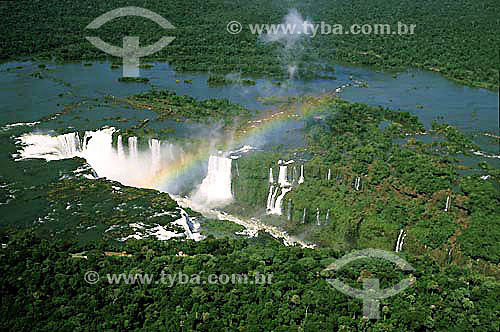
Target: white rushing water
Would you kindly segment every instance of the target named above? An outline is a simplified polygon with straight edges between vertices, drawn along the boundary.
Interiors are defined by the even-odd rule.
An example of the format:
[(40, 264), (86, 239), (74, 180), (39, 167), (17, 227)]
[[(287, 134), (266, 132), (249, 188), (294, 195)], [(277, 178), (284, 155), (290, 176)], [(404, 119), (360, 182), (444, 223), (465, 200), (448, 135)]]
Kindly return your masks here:
[(195, 202), (209, 206), (218, 206), (230, 203), (233, 199), (231, 183), (231, 174), (232, 160), (233, 159), (219, 156), (210, 156), (208, 164), (208, 171), (206, 176), (192, 197)]
[(269, 170), (269, 183), (272, 184), (274, 183), (273, 170), (271, 167)]
[(304, 165), (301, 165), (301, 171), (300, 176), (298, 182), (300, 184), (304, 183)]
[(288, 170), (288, 166), (284, 165), (282, 165), (282, 161), (280, 160), (279, 164), (280, 164), (279, 168), (278, 183), (281, 187), (290, 186), (291, 184), (288, 180), (288, 173), (287, 175)]
[[(182, 216), (171, 224), (179, 226), (185, 231), (181, 233), (168, 230), (166, 226), (155, 224), (151, 226), (143, 223), (133, 223), (126, 226), (134, 230), (134, 233), (128, 236), (118, 239), (120, 241), (125, 241), (129, 239), (140, 239), (152, 236), (159, 240), (168, 240), (172, 238), (177, 238), (182, 237), (196, 241), (200, 241), (206, 238), (200, 232), (200, 224), (190, 219), (187, 213), (184, 209), (179, 208), (181, 215)], [(106, 232), (121, 227), (120, 225), (114, 225), (105, 231)]]
[(18, 142), (22, 147), (16, 156), (17, 160), (24, 159), (44, 159), (49, 161), (67, 159), (78, 157), (85, 159), (99, 177), (105, 177), (119, 182), (125, 185), (144, 188), (159, 189), (164, 188), (156, 188), (149, 183), (148, 178), (153, 178), (158, 171), (180, 158), (184, 154), (183, 150), (167, 142), (162, 142), (156, 139), (148, 139), (148, 150), (138, 151), (138, 137), (129, 137), (127, 141), (128, 145), (128, 153), (125, 153), (122, 135), (117, 136), (116, 149), (113, 145), (113, 134), (117, 131), (113, 128), (105, 128), (100, 130), (85, 132), (83, 139), (76, 133), (53, 136), (47, 134), (35, 133), (26, 134), (19, 137)]
[(403, 247), (404, 242), (404, 238), (405, 240), (407, 234), (406, 233), (403, 229), (401, 229), (398, 235), (395, 251), (397, 252), (401, 252)]
[(117, 139), (117, 150), (118, 158), (120, 159), (124, 159), (125, 154), (124, 153), (122, 137), (120, 134)]
[[(295, 163), (294, 160), (287, 161), (279, 160), (278, 163), (279, 168), (277, 185), (275, 187), (273, 177), (272, 168), (270, 168), (269, 175), (269, 179), (270, 185), (266, 207), (267, 214), (271, 214), (280, 216), (283, 215), (283, 204), (286, 194), (292, 191), (293, 187), (297, 184), (294, 179), (293, 172), (292, 175), (292, 181), (290, 182), (288, 178), (288, 165)], [(303, 183), (303, 164), (301, 170), (301, 179), (299, 179), (298, 184)], [(290, 215), (291, 211), (287, 213)]]
[(151, 152), (151, 173), (155, 173), (159, 171), (161, 167), (161, 143), (159, 140), (155, 139), (150, 139), (148, 142), (149, 148)]
[[(137, 137), (128, 137), (127, 142), (127, 151), (124, 146), (124, 140), (121, 135), (117, 136), (117, 146), (113, 148), (113, 140), (114, 128), (105, 128), (100, 130), (86, 132), (82, 140), (77, 133), (52, 136), (47, 134), (33, 133), (23, 135), (17, 140), (21, 147), (16, 156), (17, 160), (28, 159), (62, 160), (77, 157), (84, 158), (96, 173), (97, 177), (105, 177), (129, 186), (148, 188), (144, 181), (145, 175), (153, 176), (155, 172), (171, 162), (177, 162), (185, 157), (184, 151), (174, 145), (154, 139), (148, 140), (148, 148), (144, 151), (139, 150)], [(229, 203), (233, 200), (232, 189), (232, 159), (221, 156), (210, 156), (208, 163), (208, 168), (206, 176), (190, 198), (180, 198), (171, 193), (172, 197), (176, 199), (179, 205), (191, 208), (202, 213), (206, 216), (231, 221), (244, 226), (249, 234), (255, 234), (259, 231), (264, 231), (276, 238), (283, 239), (285, 245), (291, 245), (298, 244), (304, 247), (313, 248), (314, 246), (306, 243), (287, 234), (276, 227), (264, 224), (256, 219), (242, 219), (213, 209), (214, 207)], [(154, 236), (159, 239), (165, 240), (175, 237), (184, 237), (195, 240), (200, 240), (204, 237), (198, 233), (199, 224), (194, 224), (183, 209), (180, 217), (175, 223), (184, 229), (184, 233), (173, 232), (160, 225), (147, 226), (139, 224), (131, 224), (135, 233), (121, 240), (132, 238), (141, 238), (145, 236)], [(271, 182), (268, 198), (268, 212), (281, 215), (283, 202), (286, 194), (293, 189), (287, 177), (287, 167), (288, 163), (280, 165), (279, 184), (273, 185), (274, 181), (271, 168), (270, 177)], [(243, 153), (252, 149), (245, 147), (236, 152)], [(169, 192), (163, 188), (151, 188)]]
[(253, 218), (248, 219), (246, 218), (240, 218), (215, 209), (208, 208), (207, 206), (199, 205), (195, 202), (187, 198), (183, 198), (176, 196), (172, 196), (181, 207), (188, 207), (202, 213), (204, 216), (220, 220), (230, 221), (246, 228), (245, 234), (254, 235), (258, 232), (261, 231), (265, 232), (278, 239), (282, 239), (285, 245), (288, 246), (298, 245), (304, 248), (315, 248), (315, 245), (306, 242), (288, 234), (277, 227), (262, 223), (259, 219)]
[[(286, 194), (292, 190), (291, 186), (286, 188), (282, 188), (280, 194), (276, 199), (273, 206), (270, 209), (268, 213), (271, 214), (279, 215), (281, 216), (283, 212), (282, 207), (283, 200)], [(276, 192), (278, 191), (277, 189)]]

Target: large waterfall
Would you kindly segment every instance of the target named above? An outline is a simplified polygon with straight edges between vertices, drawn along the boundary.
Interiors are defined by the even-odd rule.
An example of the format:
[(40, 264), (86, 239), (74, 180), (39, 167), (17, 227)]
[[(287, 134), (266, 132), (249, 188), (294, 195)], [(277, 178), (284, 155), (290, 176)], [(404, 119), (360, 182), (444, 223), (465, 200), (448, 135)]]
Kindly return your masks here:
[(172, 144), (154, 139), (148, 139), (148, 149), (139, 152), (137, 137), (130, 137), (126, 140), (128, 153), (125, 153), (124, 140), (120, 134), (116, 139), (116, 149), (113, 145), (113, 134), (117, 131), (113, 128), (105, 128), (101, 130), (85, 132), (82, 140), (77, 132), (56, 136), (35, 133), (22, 135), (18, 140), (23, 146), (18, 155), (19, 159), (37, 158), (39, 159), (54, 160), (69, 159), (75, 157), (84, 158), (95, 171), (99, 177), (104, 177), (120, 182), (125, 185), (158, 189), (166, 189), (156, 187), (150, 180), (163, 168), (167, 168), (169, 164), (182, 158), (184, 151)]
[[(22, 148), (17, 155), (18, 159), (38, 158), (49, 160), (58, 160), (76, 157), (84, 158), (95, 171), (99, 177), (105, 177), (130, 186), (155, 189), (168, 192), (172, 194), (185, 193), (193, 190), (193, 180), (199, 175), (198, 170), (187, 173), (181, 173), (182, 169), (189, 166), (192, 159), (183, 149), (175, 145), (152, 138), (148, 140), (146, 148), (139, 149), (139, 141), (137, 137), (124, 138), (119, 134), (116, 139), (116, 147), (113, 146), (113, 134), (117, 131), (113, 128), (105, 128), (97, 131), (87, 131), (82, 140), (77, 133), (72, 133), (56, 136), (34, 133), (24, 135), (19, 138)], [(208, 173), (192, 196), (197, 203), (213, 206), (229, 203), (233, 200), (231, 181), (232, 159), (221, 156), (210, 156), (208, 163)], [(247, 152), (248, 146), (244, 149), (233, 152), (235, 154)], [(157, 181), (157, 175), (161, 171), (163, 181)]]
[(231, 184), (231, 175), (232, 159), (219, 156), (210, 156), (208, 166), (208, 170), (207, 174), (193, 196), (193, 200), (199, 204), (210, 206), (222, 205), (231, 202), (233, 199)]
[(33, 158), (51, 160), (56, 160), (72, 158), (78, 155), (81, 149), (80, 139), (79, 138), (78, 133), (70, 133), (65, 135), (55, 136), (31, 134), (22, 136), (20, 140), (24, 147), (20, 154), (20, 159), (29, 158)]

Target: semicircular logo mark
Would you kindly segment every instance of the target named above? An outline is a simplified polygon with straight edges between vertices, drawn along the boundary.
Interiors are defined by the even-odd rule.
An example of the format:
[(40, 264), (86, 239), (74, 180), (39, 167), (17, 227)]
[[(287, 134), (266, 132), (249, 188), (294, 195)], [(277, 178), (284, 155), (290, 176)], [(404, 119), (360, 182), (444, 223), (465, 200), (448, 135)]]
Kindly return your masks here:
[[(163, 37), (158, 41), (152, 45), (140, 48), (140, 44), (139, 37), (127, 36), (123, 38), (123, 44), (122, 48), (108, 44), (98, 37), (85, 37), (90, 42), (97, 48), (111, 55), (123, 58), (123, 77), (139, 77), (139, 72), (140, 58), (153, 54), (161, 50), (173, 41), (176, 37)], [(116, 18), (130, 16), (137, 16), (147, 18), (153, 21), (165, 29), (176, 29), (170, 22), (160, 15), (147, 9), (138, 7), (123, 7), (108, 12), (98, 17), (87, 26), (86, 29), (97, 29), (106, 23)]]
[[(363, 280), (363, 290), (357, 289), (345, 284), (337, 279), (327, 279), (327, 282), (335, 288), (345, 294), (363, 300), (363, 315), (371, 319), (379, 319), (379, 314), (380, 299), (391, 297), (401, 292), (411, 285), (415, 282), (415, 278), (405, 278), (395, 285), (389, 288), (381, 290), (379, 286), (379, 279), (373, 278), (368, 278)], [(344, 256), (330, 265), (324, 270), (339, 270), (344, 266), (355, 260), (369, 258), (380, 258), (391, 262), (404, 271), (414, 271), (414, 268), (406, 261), (394, 253), (377, 249), (366, 249), (357, 251)]]

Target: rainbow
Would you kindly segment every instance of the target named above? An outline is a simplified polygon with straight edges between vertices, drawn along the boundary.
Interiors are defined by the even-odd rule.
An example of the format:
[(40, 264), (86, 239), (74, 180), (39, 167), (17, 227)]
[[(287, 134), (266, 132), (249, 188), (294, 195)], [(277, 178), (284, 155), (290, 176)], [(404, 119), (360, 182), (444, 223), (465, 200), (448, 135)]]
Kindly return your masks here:
[[(299, 105), (295, 104), (292, 107), (288, 104), (278, 108), (278, 112), (273, 113), (272, 111), (266, 112), (256, 119), (248, 121), (245, 126), (236, 131), (234, 137), (226, 137), (225, 141), (231, 144), (225, 143), (224, 150), (227, 150), (232, 147), (242, 145), (247, 141), (261, 137), (285, 125), (287, 121), (294, 118), (297, 119), (305, 115), (310, 114), (315, 111), (321, 106), (331, 102), (334, 97), (330, 94), (317, 97), (310, 96), (303, 97)], [(168, 184), (184, 174), (187, 174), (193, 170), (195, 166), (207, 160), (213, 152), (213, 144), (208, 144), (205, 146), (200, 146), (194, 151), (186, 153), (183, 158), (178, 158), (178, 160), (163, 166), (158, 172), (144, 180), (140, 187), (162, 190), (168, 186)]]

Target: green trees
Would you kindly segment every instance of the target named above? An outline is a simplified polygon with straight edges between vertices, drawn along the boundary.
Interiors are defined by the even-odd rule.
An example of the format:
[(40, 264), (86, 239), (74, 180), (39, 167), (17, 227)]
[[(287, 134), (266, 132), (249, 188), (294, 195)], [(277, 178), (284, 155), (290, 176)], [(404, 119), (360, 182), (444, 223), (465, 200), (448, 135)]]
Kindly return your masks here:
[[(238, 159), (240, 177), (234, 177), (233, 186), (237, 205), (244, 205), (238, 212), (252, 216), (263, 212), (269, 190), (269, 167), (275, 167), (278, 159), (300, 159), (304, 153), (309, 161), (299, 161), (297, 167), (304, 165), (306, 182), (297, 185), (286, 195), (284, 209), (288, 209), (288, 200), (292, 202), (291, 221), (286, 218), (268, 218), (268, 222), (279, 225), (290, 233), (301, 236), (322, 246), (342, 249), (375, 247), (393, 251), (398, 232), (403, 228), (408, 236), (405, 242), (406, 250), (418, 252), (434, 250), (445, 260), (480, 258), (491, 264), (498, 263), (498, 245), (499, 235), (495, 226), (499, 211), (498, 177), (495, 169), (485, 164), (474, 170), (479, 173), (491, 175), (485, 181), (478, 176), (464, 176), (460, 162), (454, 158), (471, 149), (471, 140), (451, 126), (434, 123), (433, 139), (422, 140), (418, 134), (426, 131), (416, 117), (405, 113), (335, 99), (310, 110), (304, 118), (307, 147), (291, 157), (288, 150), (278, 154), (258, 153)], [(452, 201), (449, 211), (444, 211), (448, 195)], [(321, 226), (316, 225), (318, 208)], [(358, 178), (361, 183), (357, 191), (355, 184)], [(330, 170), (331, 180), (326, 178)]]
[[(0, 305), (0, 327), (4, 330), (62, 330), (66, 329), (83, 330), (111, 329), (116, 330), (152, 330), (165, 329), (173, 331), (188, 330), (206, 331), (223, 330), (235, 331), (266, 330), (286, 331), (337, 330), (415, 331), (419, 330), (466, 331), (473, 329), (480, 331), (498, 331), (498, 302), (496, 297), (500, 289), (500, 283), (495, 279), (482, 276), (462, 268), (441, 268), (429, 256), (408, 256), (403, 257), (416, 269), (412, 276), (416, 278), (414, 285), (397, 295), (381, 301), (381, 320), (371, 321), (362, 318), (362, 301), (344, 295), (329, 285), (325, 279), (335, 277), (357, 288), (362, 288), (362, 277), (379, 277), (382, 287), (387, 288), (407, 276), (389, 263), (376, 260), (361, 260), (352, 263), (334, 274), (323, 270), (344, 253), (327, 250), (305, 250), (285, 247), (272, 243), (252, 245), (243, 240), (217, 240), (210, 238), (203, 242), (157, 241), (143, 241), (129, 242), (123, 249), (132, 254), (132, 258), (104, 257), (97, 248), (103, 244), (95, 243), (87, 244), (86, 249), (97, 254), (86, 260), (70, 258), (69, 253), (79, 251), (83, 248), (76, 243), (59, 240), (44, 240), (28, 232), (8, 233), (8, 249), (1, 249), (2, 258), (0, 262), (2, 298)], [(106, 274), (139, 271), (158, 275), (164, 268), (169, 274), (181, 271), (195, 271), (203, 276), (212, 273), (273, 273), (272, 284), (204, 284), (196, 285), (176, 284), (172, 287), (161, 283), (143, 285), (109, 284), (105, 279)], [(96, 286), (84, 283), (84, 273), (90, 270), (98, 271), (102, 278)], [(187, 257), (175, 256), (180, 249), (191, 256)], [(120, 250), (108, 242), (105, 247), (110, 250)], [(153, 256), (148, 258), (144, 251), (152, 250)]]
[[(202, 7), (196, 0), (188, 0), (174, 4), (159, 0), (134, 4), (152, 10), (168, 19), (176, 28), (168, 31), (168, 35), (176, 37), (175, 41), (163, 50), (144, 60), (167, 61), (179, 71), (201, 71), (224, 74), (235, 71), (244, 75), (256, 74), (280, 78), (287, 77), (286, 66), (281, 60), (283, 53), (280, 45), (262, 43), (260, 37), (251, 33), (248, 24), (279, 24), (290, 8), (296, 8), (306, 19), (331, 24), (342, 24), (346, 30), (353, 24), (389, 24), (396, 27), (398, 22), (418, 25), (413, 35), (350, 34), (318, 35), (303, 44), (304, 52), (293, 59), (298, 62), (298, 76), (305, 79), (324, 77), (325, 61), (328, 78), (332, 78), (329, 66), (340, 61), (389, 69), (416, 67), (434, 71), (465, 84), (492, 89), (498, 88), (498, 25), (496, 19), (500, 14), (496, 0), (479, 2), (468, 0), (427, 1), (425, 5), (409, 0), (361, 1), (349, 4), (324, 0), (304, 3), (293, 1), (277, 6), (265, 0), (247, 2), (239, 0), (229, 4), (214, 0), (205, 1)], [(109, 57), (84, 39), (89, 34), (85, 27), (104, 12), (125, 6), (121, 1), (113, 0), (97, 4), (89, 0), (72, 3), (51, 0), (42, 5), (28, 1), (11, 1), (0, 4), (0, 10), (6, 14), (0, 44), (0, 59), (10, 59), (21, 56), (76, 61), (100, 60)], [(141, 45), (150, 45), (165, 35), (165, 31), (153, 22), (143, 18), (129, 17), (116, 19), (97, 30), (100, 37), (113, 45), (121, 45), (123, 36), (131, 35), (140, 37)], [(227, 32), (226, 25), (235, 19), (243, 25), (243, 31), (235, 36)]]

